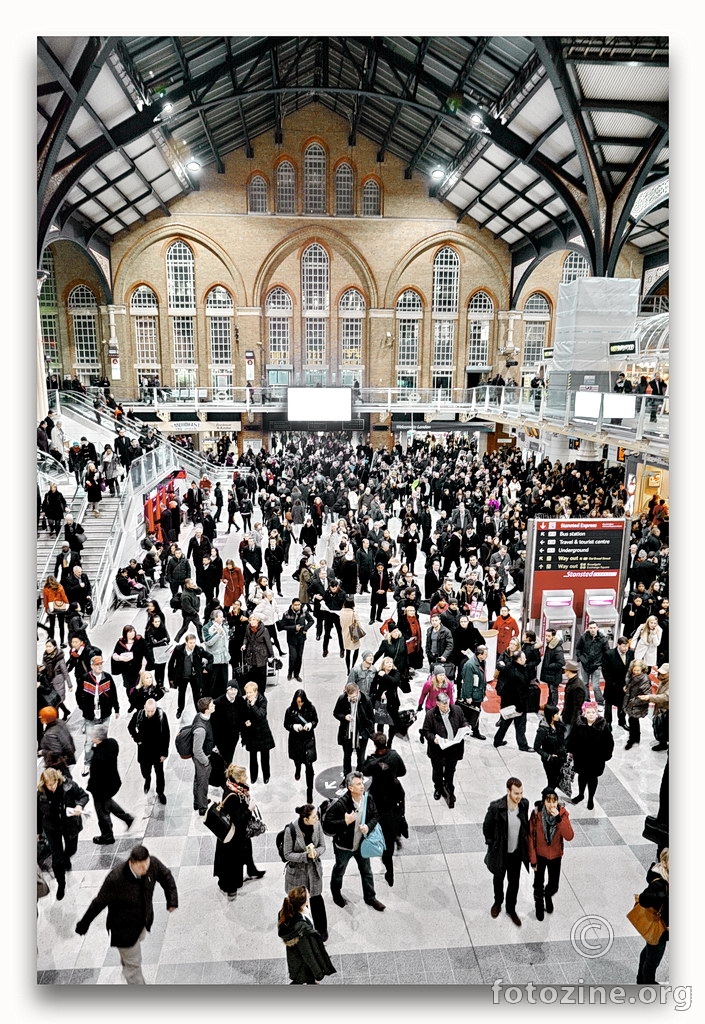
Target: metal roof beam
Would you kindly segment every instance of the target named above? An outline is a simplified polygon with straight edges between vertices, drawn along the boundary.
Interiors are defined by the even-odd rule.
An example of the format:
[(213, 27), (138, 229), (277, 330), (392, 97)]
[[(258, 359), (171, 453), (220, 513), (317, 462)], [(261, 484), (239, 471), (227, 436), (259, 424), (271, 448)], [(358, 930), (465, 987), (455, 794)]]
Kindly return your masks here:
[[(237, 104), (245, 140), (245, 147), (246, 157), (251, 160), (254, 156), (254, 151), (251, 143), (244, 111), (242, 101), (238, 99)], [(228, 55), (228, 67), (233, 93), (236, 94), (238, 89), (236, 66), (233, 59), (231, 42), (230, 37), (225, 37), (226, 48)]]
[[(183, 49), (180, 38), (172, 36), (171, 41), (184, 77), (184, 83), (189, 89), (189, 97), (193, 104), (196, 98), (189, 85), (191, 78), (188, 62)], [(210, 130), (205, 112), (199, 109), (198, 114), (205, 136), (215, 160), (218, 174), (223, 174), (225, 169), (217, 146)]]
[[(274, 99), (274, 107), (275, 121), (274, 138), (275, 144), (279, 145), (283, 142), (281, 105), (281, 98), (279, 94), (275, 94)], [(280, 82), (276, 49), (272, 48), (269, 53), (271, 70), (272, 82), (275, 88), (279, 86)]]
[[(416, 87), (418, 79), (418, 74), (423, 66), (423, 61), (430, 44), (430, 37), (423, 37), (418, 45), (416, 65), (415, 73), (409, 76), (405, 84), (404, 91), (404, 95), (416, 95)], [(377, 162), (383, 162), (386, 150), (397, 124), (403, 108), (402, 104), (397, 104), (393, 115), (377, 154)]]
[(668, 103), (650, 103), (638, 101), (590, 99), (584, 98), (580, 104), (582, 111), (617, 113), (627, 113), (637, 115), (645, 118), (664, 128), (668, 128)]
[(364, 93), (372, 91), (377, 65), (378, 55), (367, 45), (359, 80), (359, 88), (355, 92), (352, 115), (351, 127), (348, 143), (351, 147), (357, 145), (357, 134), (364, 104)]

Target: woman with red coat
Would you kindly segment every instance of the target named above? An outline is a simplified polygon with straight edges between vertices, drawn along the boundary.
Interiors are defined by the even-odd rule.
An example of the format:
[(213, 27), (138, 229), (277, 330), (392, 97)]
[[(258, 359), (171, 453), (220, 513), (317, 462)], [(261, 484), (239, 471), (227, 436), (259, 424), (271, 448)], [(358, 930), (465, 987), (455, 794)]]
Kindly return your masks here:
[(413, 604), (408, 604), (400, 620), (399, 627), (406, 643), (409, 667), (414, 670), (423, 668), (424, 657), (423, 636), (420, 622)]
[(225, 588), (223, 596), (223, 606), (226, 611), (230, 608), (233, 603), (241, 597), (244, 592), (244, 576), (242, 570), (236, 566), (232, 559), (227, 559), (222, 575), (222, 580), (225, 584)]
[[(561, 869), (561, 861), (564, 851), (564, 841), (570, 841), (575, 837), (567, 809), (559, 802), (556, 790), (549, 786), (542, 791), (542, 799), (536, 803), (529, 822), (528, 848), (530, 864), (535, 873), (534, 880), (534, 900), (537, 920), (543, 921), (545, 912), (553, 913), (553, 896), (558, 892)], [(544, 887), (544, 878), (548, 874), (547, 883)]]
[(497, 655), (502, 654), (508, 646), (513, 637), (520, 637), (520, 632), (519, 627), (516, 621), (511, 615), (507, 606), (503, 605), (500, 609), (500, 613), (493, 622), (491, 628), (498, 631), (497, 642)]

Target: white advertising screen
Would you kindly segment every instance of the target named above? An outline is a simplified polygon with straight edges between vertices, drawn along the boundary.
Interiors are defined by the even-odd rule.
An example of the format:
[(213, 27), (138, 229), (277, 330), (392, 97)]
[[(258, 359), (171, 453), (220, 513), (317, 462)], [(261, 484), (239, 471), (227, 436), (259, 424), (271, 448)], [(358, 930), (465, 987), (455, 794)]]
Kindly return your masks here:
[(352, 419), (352, 389), (343, 387), (339, 388), (315, 387), (300, 388), (290, 387), (287, 390), (287, 414), (289, 422), (306, 421), (345, 421)]
[(630, 418), (634, 417), (636, 413), (636, 396), (632, 394), (624, 395), (620, 394), (604, 393), (603, 416), (608, 417)]

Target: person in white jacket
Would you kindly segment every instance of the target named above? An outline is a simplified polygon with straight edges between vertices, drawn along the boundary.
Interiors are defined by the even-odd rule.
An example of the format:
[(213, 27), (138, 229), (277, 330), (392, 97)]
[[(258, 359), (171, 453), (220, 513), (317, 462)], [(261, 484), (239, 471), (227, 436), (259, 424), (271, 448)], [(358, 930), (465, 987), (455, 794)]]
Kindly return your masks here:
[(656, 666), (658, 661), (657, 654), (662, 637), (662, 630), (655, 615), (650, 615), (647, 619), (637, 630), (632, 638), (631, 645), (634, 651), (634, 657), (636, 661), (642, 661), (650, 668)]
[(258, 616), (269, 632), (273, 645), (278, 651), (280, 655), (284, 655), (279, 641), (277, 631), (277, 623), (281, 618), (283, 613), (279, 607), (271, 589), (266, 589), (264, 596), (254, 607), (252, 614)]

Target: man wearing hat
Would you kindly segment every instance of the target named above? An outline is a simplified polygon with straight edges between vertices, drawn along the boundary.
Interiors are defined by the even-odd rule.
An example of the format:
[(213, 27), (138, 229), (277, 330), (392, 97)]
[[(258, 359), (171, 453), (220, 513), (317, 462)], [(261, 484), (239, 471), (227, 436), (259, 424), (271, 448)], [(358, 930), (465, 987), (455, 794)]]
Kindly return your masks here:
[(342, 659), (345, 655), (340, 617), (340, 613), (347, 597), (338, 580), (334, 578), (329, 578), (328, 588), (323, 595), (323, 601), (326, 607), (323, 611), (324, 630), (323, 637), (323, 657), (327, 657), (332, 628), (335, 628), (339, 646), (339, 654)]
[(565, 726), (565, 734), (566, 740), (570, 731), (579, 719), (582, 711), (582, 705), (588, 698), (585, 685), (579, 675), (579, 666), (576, 660), (566, 660), (564, 674), (565, 687), (562, 720)]

